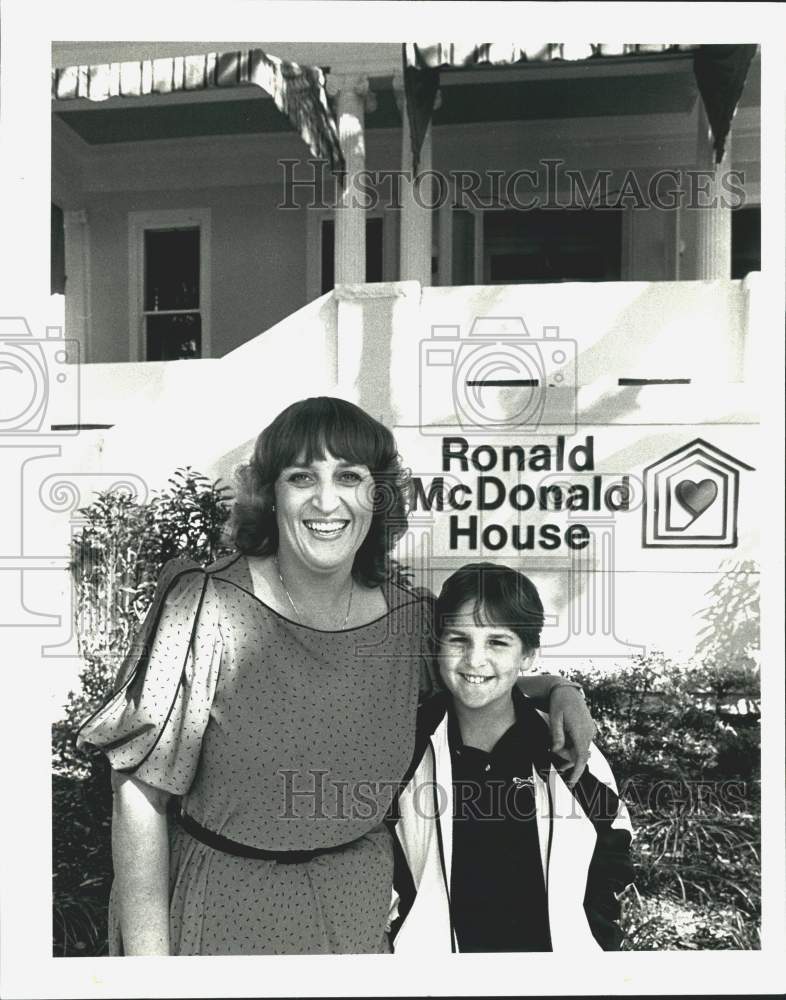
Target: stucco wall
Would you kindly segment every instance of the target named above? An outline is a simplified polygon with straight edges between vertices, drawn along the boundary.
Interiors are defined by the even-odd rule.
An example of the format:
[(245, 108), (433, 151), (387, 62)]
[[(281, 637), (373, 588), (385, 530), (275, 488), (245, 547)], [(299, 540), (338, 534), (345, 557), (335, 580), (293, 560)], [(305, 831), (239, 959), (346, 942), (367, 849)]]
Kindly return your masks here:
[[(29, 491), (58, 500), (25, 521), (33, 549), (65, 555), (79, 506), (89, 503), (93, 492), (123, 481), (142, 492), (160, 487), (177, 466), (189, 465), (213, 477), (229, 479), (235, 466), (246, 458), (257, 432), (294, 399), (325, 393), (355, 400), (393, 429), (404, 461), (427, 493), (436, 477), (471, 489), (457, 496), (467, 507), (418, 503), (398, 552), (426, 584), (437, 587), (446, 573), (466, 562), (487, 559), (518, 565), (536, 578), (552, 617), (543, 638), (549, 668), (618, 660), (638, 651), (664, 648), (669, 655), (685, 657), (694, 651), (712, 586), (738, 562), (757, 559), (761, 516), (757, 469), (761, 468), (757, 402), (751, 381), (761, 329), (755, 276), (744, 282), (619, 283), (422, 289), (416, 282), (344, 287), (314, 302), (221, 359), (196, 363), (88, 366), (82, 384), (83, 412), (96, 422), (111, 410), (117, 427), (62, 440), (61, 489), (49, 461), (29, 463)], [(517, 420), (514, 400), (501, 394), (495, 405), (503, 417), (502, 426), (462, 426), (452, 372), (425, 371), (423, 355), (435, 325), (451, 327), (445, 345), (466, 341), (476, 316), (524, 317), (536, 357), (547, 360), (543, 326), (559, 327), (559, 343), (576, 357), (575, 393), (556, 387), (557, 403), (536, 426)], [(683, 476), (697, 488), (708, 477), (718, 481), (718, 492), (700, 518), (667, 548), (646, 544), (644, 494), (652, 510), (657, 499), (646, 470), (700, 438), (708, 452)], [(536, 489), (548, 483), (585, 484), (591, 493), (598, 478), (600, 495), (627, 476), (631, 496), (623, 509), (556, 510), (518, 509), (507, 499), (481, 507), (478, 479), (493, 476), (487, 497), (520, 485)], [(484, 468), (505, 444), (557, 454), (563, 435), (565, 455), (577, 445), (592, 451), (592, 463), (581, 468)], [(516, 548), (512, 528), (540, 530), (546, 523), (556, 525), (559, 545)], [(470, 451), (481, 445), (480, 465), (443, 462), (445, 438), (465, 437)], [(41, 573), (25, 589), (27, 608), (53, 605), (36, 600), (36, 588), (63, 586), (64, 575)], [(690, 378), (689, 385), (624, 386), (619, 378)], [(725, 519), (736, 529), (722, 545), (701, 537), (705, 527), (713, 530)], [(577, 550), (566, 543), (567, 529), (577, 524), (587, 527), (590, 544)], [(51, 631), (68, 656), (68, 613)], [(729, 492), (716, 476), (714, 454), (732, 472)], [(516, 338), (510, 330), (499, 335), (507, 357)], [(58, 684), (76, 672), (63, 659)], [(756, 566), (745, 571), (750, 587), (758, 587)]]

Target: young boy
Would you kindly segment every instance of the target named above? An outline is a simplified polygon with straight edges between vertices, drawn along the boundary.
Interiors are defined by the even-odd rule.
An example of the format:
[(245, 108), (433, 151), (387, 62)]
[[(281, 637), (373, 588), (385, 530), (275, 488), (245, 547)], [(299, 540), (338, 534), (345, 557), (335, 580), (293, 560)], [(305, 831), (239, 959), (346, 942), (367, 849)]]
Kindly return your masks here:
[(543, 624), (543, 607), (535, 585), (522, 573), (487, 562), (465, 566), (445, 581), (435, 607), (438, 668), (445, 690), (433, 696), (420, 710), (416, 754), (399, 798), (394, 841), (397, 855), (391, 935), (396, 953), (568, 951), (572, 953), (618, 949), (622, 935), (616, 923), (620, 911), (615, 894), (631, 881), (629, 820), (606, 761), (593, 746), (587, 767), (572, 790), (558, 774), (559, 759), (550, 754), (548, 725), (515, 685), (520, 675), (532, 668)]

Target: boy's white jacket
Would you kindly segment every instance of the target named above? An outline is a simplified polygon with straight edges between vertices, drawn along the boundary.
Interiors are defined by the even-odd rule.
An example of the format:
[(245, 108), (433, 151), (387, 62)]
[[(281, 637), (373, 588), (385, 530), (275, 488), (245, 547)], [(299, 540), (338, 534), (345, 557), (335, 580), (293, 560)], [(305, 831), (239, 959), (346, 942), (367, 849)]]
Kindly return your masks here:
[[(587, 953), (618, 947), (619, 933), (615, 922), (619, 912), (615, 894), (632, 880), (629, 851), (632, 833), (627, 808), (618, 798), (616, 784), (606, 760), (593, 745), (587, 769), (573, 793), (551, 763), (545, 740), (543, 757), (532, 769), (538, 837), (547, 895), (548, 914), (553, 952)], [(395, 953), (429, 955), (459, 950), (452, 924), (449, 897), (452, 856), (452, 771), (448, 735), (447, 700), (443, 698), (444, 710), (433, 731), (434, 711), (426, 733), (421, 732), (412, 775), (399, 796), (396, 826), (396, 876), (390, 918)], [(526, 712), (545, 718), (527, 703)]]

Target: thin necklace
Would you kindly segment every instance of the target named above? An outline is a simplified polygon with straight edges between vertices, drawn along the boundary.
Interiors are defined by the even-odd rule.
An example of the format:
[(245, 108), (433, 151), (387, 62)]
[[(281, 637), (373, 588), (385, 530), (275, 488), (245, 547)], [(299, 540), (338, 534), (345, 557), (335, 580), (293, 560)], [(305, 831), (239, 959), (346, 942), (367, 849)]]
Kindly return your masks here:
[[(279, 580), (283, 590), (296, 616), (299, 623), (303, 624), (302, 616), (284, 582), (277, 555), (274, 558)], [(347, 609), (341, 629), (345, 629), (349, 619), (351, 611), (354, 588), (354, 579), (350, 577), (351, 582)]]

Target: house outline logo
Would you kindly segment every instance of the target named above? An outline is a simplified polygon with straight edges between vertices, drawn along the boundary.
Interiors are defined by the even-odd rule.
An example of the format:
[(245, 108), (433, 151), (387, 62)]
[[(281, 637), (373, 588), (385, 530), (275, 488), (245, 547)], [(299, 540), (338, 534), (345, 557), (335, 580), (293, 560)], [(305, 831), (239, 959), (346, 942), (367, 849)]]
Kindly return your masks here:
[(740, 474), (741, 470), (754, 471), (752, 467), (700, 438), (696, 438), (646, 467), (643, 472), (644, 486), (642, 545), (646, 548), (735, 548), (738, 543), (737, 521), (738, 517)]

